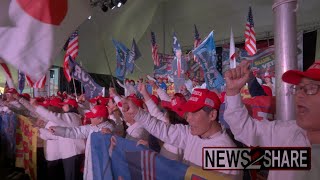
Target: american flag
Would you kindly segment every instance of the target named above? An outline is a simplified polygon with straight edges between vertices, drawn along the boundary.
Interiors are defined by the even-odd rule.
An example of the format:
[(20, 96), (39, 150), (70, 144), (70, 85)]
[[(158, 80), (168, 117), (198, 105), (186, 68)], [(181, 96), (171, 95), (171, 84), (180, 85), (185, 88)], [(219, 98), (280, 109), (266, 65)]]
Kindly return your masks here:
[(72, 81), (71, 80), (71, 76), (70, 73), (68, 60), (70, 55), (74, 61), (75, 59), (78, 54), (79, 49), (78, 38), (78, 31), (76, 30), (70, 37), (68, 40), (67, 44), (68, 44), (66, 49), (66, 53), (64, 57), (64, 74), (68, 82)]
[(257, 50), (256, 45), (256, 40), (255, 36), (254, 23), (253, 21), (252, 10), (250, 6), (249, 9), (246, 25), (245, 36), (245, 48), (248, 53), (248, 54), (252, 56), (252, 55), (256, 54)]
[(34, 88), (44, 88), (44, 87), (46, 83), (46, 76), (45, 74), (42, 78), (35, 82), (34, 83), (28, 75), (26, 75), (27, 84), (31, 87)]
[[(201, 39), (198, 32), (196, 25), (194, 25), (194, 49), (199, 46), (200, 42), (201, 44)], [(198, 58), (197, 60), (196, 56), (194, 56), (194, 61), (197, 62), (198, 62)]]
[(154, 32), (151, 32), (151, 36), (152, 52), (152, 57), (154, 61), (154, 65), (159, 66), (160, 64), (160, 60), (158, 54), (158, 45), (156, 43), (155, 36)]
[(156, 178), (155, 165), (155, 161), (156, 153), (152, 151), (148, 150), (144, 150), (146, 151), (141, 151), (141, 159), (142, 179), (145, 180), (155, 180)]

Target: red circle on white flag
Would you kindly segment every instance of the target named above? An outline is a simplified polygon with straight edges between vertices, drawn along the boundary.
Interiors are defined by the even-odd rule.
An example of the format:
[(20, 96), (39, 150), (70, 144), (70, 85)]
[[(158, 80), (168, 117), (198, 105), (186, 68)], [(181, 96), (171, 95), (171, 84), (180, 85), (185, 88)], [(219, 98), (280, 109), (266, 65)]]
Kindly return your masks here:
[(64, 19), (67, 13), (68, 9), (68, 0), (17, 0), (18, 3), (25, 12), (34, 18), (44, 23), (55, 25), (60, 25), (61, 23)]

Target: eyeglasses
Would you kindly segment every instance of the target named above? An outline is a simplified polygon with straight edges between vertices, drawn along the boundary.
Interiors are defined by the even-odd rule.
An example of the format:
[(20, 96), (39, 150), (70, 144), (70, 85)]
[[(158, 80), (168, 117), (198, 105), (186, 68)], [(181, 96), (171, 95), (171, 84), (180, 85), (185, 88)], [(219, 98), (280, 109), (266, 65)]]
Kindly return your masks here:
[(303, 90), (306, 95), (314, 95), (318, 93), (320, 85), (314, 84), (307, 84), (303, 86), (295, 85), (294, 85), (290, 87), (291, 91), (292, 94), (294, 95), (298, 93), (298, 91)]

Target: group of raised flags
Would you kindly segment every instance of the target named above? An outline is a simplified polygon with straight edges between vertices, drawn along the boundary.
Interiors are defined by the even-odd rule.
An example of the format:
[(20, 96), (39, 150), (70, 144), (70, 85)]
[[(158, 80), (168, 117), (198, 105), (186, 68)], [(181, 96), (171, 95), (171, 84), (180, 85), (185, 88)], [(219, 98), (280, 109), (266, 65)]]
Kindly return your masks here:
[(141, 57), (141, 54), (135, 41), (135, 39), (133, 39), (132, 43), (131, 50), (130, 50), (122, 43), (114, 39), (112, 39), (112, 41), (115, 47), (116, 51), (116, 59), (117, 63), (116, 68), (116, 77), (121, 80), (124, 80), (125, 76), (130, 73), (133, 73), (135, 64), (135, 61)]

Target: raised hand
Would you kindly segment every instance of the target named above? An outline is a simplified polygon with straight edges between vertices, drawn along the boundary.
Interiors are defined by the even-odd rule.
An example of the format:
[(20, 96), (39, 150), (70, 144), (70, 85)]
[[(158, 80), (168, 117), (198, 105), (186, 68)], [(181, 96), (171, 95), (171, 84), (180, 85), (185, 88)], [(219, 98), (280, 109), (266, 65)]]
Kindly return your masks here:
[(148, 95), (147, 88), (146, 90), (146, 85), (143, 83), (139, 83), (138, 88), (138, 90), (143, 96)]
[(108, 128), (101, 128), (101, 133), (104, 134), (111, 134), (113, 132)]
[(137, 113), (138, 113), (139, 109), (139, 107), (138, 107), (129, 99), (123, 99), (122, 102), (122, 110), (124, 117), (133, 118), (134, 118)]
[(242, 61), (237, 67), (233, 69), (229, 69), (229, 70), (225, 72), (224, 76), (226, 83), (226, 95), (231, 96), (238, 94), (243, 86), (248, 82), (250, 74), (249, 65), (250, 67), (250, 62), (248, 61)]

